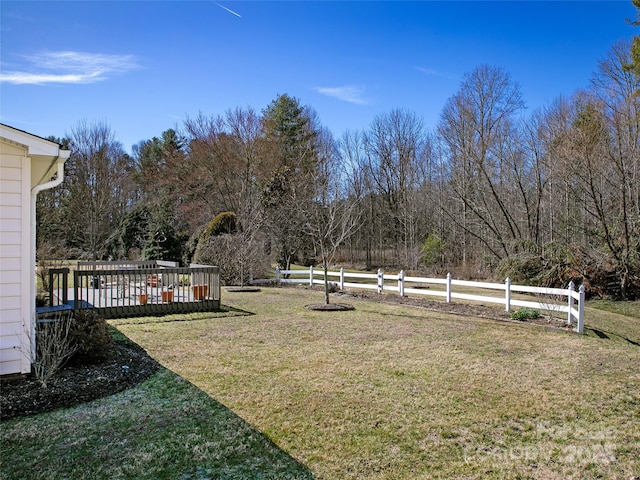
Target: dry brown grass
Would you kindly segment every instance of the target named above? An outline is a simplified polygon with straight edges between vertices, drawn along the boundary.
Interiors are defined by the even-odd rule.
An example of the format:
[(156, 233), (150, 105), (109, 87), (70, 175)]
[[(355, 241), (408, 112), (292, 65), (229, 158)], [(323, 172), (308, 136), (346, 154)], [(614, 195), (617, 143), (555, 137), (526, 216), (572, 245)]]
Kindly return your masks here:
[[(252, 294), (228, 292), (222, 302), (255, 315), (179, 322), (127, 324), (118, 327), (168, 368), (187, 379), (260, 430), (321, 478), (340, 479), (355, 478), (629, 478), (640, 471), (640, 349), (632, 338), (640, 338), (638, 321), (610, 313), (589, 311), (587, 337), (535, 327), (434, 313), (413, 308), (354, 300), (354, 312), (315, 312), (303, 307), (319, 301), (321, 293), (300, 289), (275, 288)], [(614, 316), (625, 335), (596, 333), (615, 329)]]

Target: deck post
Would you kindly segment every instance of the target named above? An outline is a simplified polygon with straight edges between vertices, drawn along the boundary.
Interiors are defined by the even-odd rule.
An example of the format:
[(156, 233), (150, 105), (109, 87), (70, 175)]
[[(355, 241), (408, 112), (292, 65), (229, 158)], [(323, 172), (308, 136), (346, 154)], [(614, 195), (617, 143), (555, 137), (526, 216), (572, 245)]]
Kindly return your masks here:
[[(66, 267), (64, 268), (51, 268), (48, 273), (49, 284), (49, 288), (48, 292), (49, 296), (49, 306), (52, 307), (59, 304), (65, 305), (68, 301), (68, 276), (70, 269)], [(58, 292), (62, 295), (58, 297), (59, 303), (54, 303), (54, 291)]]
[(73, 271), (74, 277), (74, 310), (78, 310), (80, 305), (79, 300), (80, 285), (79, 284), (80, 280), (80, 276), (79, 271), (75, 270)]

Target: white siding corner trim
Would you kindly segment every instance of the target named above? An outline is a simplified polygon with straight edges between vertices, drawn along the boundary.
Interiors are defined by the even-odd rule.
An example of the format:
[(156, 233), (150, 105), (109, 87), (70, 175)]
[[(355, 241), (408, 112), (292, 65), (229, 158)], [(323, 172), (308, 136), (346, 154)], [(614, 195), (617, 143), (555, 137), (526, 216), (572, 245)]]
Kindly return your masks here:
[[(35, 197), (39, 191), (56, 186), (62, 180), (64, 163), (69, 156), (69, 151), (63, 150), (55, 143), (0, 123), (0, 375), (27, 373), (31, 371), (31, 363), (35, 346)], [(58, 175), (55, 181), (48, 181), (57, 168)], [(43, 180), (33, 181), (34, 174)]]
[(0, 375), (15, 373), (26, 373), (30, 371), (31, 340), (31, 320), (30, 295), (23, 295), (31, 290), (29, 249), (30, 241), (30, 167), (25, 148), (21, 148), (3, 142), (0, 151), (0, 316)]

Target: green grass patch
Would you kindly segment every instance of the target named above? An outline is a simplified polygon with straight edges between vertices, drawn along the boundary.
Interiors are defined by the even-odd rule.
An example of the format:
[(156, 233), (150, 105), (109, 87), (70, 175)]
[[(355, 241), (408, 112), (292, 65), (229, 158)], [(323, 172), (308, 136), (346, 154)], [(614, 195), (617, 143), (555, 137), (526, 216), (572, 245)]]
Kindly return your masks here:
[(591, 307), (596, 309), (618, 314), (637, 319), (640, 319), (640, 301), (623, 301), (601, 300), (590, 300), (587, 304)]
[(640, 315), (634, 307), (640, 305), (640, 302), (621, 302), (617, 307), (614, 302), (608, 301), (589, 301), (587, 304), (585, 326), (585, 332), (588, 336), (624, 342), (640, 348)]
[(305, 305), (322, 302), (322, 292), (299, 288), (264, 288), (258, 293), (224, 293), (225, 305), (254, 315), (213, 317), (188, 321), (121, 323), (116, 327), (169, 369), (131, 391), (75, 409), (2, 423), (2, 465), (4, 478), (81, 478), (82, 473), (98, 478), (274, 478), (375, 479), (631, 478), (640, 470), (640, 348), (633, 341), (640, 336), (640, 326), (635, 318), (588, 308), (585, 336), (522, 324), (442, 314), (405, 306), (349, 300), (357, 309), (349, 312), (320, 312), (304, 309)]
[(309, 479), (311, 475), (307, 469), (280, 449), (261, 433), (227, 408), (182, 378), (165, 369), (137, 388), (75, 408), (1, 423), (1, 479), (83, 479), (87, 478), (136, 479), (269, 478)]

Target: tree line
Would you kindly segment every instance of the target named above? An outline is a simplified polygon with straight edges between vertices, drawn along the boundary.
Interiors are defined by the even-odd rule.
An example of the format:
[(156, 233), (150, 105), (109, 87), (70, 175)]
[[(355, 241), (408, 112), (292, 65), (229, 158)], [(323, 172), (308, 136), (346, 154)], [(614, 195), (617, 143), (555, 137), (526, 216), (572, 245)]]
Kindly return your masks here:
[(159, 136), (136, 144), (128, 156), (106, 122), (79, 123), (65, 139), (55, 139), (72, 150), (62, 187), (42, 193), (38, 200), (38, 255), (48, 257), (158, 259), (219, 264), (226, 282), (237, 283), (258, 275), (274, 261), (287, 268), (292, 263), (328, 265), (331, 261), (371, 268), (382, 267), (437, 273), (452, 271), (463, 277), (510, 277), (512, 281), (554, 286), (585, 282), (590, 293), (631, 299), (640, 297), (640, 73), (633, 57), (638, 45), (626, 41), (613, 46), (592, 77), (590, 87), (529, 113), (519, 86), (503, 68), (481, 65), (465, 75), (456, 93), (447, 100), (435, 129), (427, 130), (417, 112), (399, 108), (376, 116), (365, 130), (348, 130), (338, 139), (322, 126), (315, 110), (287, 94), (279, 95), (260, 112), (250, 108), (234, 108), (219, 116), (200, 115), (185, 120), (180, 130), (168, 129)]

